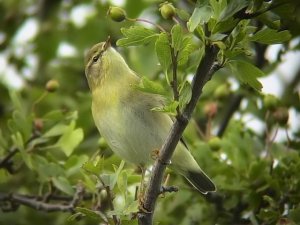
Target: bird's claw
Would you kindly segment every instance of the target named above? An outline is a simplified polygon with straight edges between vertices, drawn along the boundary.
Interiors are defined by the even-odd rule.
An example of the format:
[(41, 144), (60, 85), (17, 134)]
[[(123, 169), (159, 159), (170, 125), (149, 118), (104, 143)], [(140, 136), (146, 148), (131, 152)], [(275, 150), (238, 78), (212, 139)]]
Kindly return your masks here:
[(165, 165), (167, 166), (171, 164), (171, 163), (170, 159), (168, 162), (163, 161), (159, 156), (159, 154), (160, 150), (158, 149), (154, 149), (151, 153), (151, 158), (154, 160), (159, 160), (161, 164)]

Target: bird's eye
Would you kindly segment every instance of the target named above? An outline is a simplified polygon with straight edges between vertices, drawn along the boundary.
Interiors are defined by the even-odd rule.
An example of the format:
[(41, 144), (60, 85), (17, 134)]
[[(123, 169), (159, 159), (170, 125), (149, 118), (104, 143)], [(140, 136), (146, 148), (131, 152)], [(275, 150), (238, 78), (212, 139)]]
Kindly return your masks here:
[(99, 58), (100, 55), (97, 55), (92, 58), (93, 62), (97, 62)]

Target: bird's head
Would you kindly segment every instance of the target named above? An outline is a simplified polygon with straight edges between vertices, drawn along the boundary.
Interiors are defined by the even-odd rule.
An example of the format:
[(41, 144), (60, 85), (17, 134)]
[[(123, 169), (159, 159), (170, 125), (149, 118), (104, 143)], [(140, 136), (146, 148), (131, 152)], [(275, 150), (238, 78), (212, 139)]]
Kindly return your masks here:
[(85, 74), (88, 81), (89, 86), (92, 91), (97, 87), (101, 86), (104, 81), (107, 77), (114, 79), (123, 74), (122, 71), (123, 70), (129, 69), (126, 63), (120, 54), (111, 46), (110, 39), (109, 37), (108, 40), (104, 42), (101, 42), (93, 46), (88, 52), (85, 57)]

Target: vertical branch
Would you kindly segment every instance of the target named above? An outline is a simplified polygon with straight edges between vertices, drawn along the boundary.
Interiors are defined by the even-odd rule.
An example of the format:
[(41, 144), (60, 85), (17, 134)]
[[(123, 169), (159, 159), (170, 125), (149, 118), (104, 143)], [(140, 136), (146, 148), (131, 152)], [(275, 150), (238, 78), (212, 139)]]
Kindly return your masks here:
[(177, 144), (182, 136), (183, 132), (187, 125), (195, 108), (204, 86), (208, 80), (210, 80), (215, 71), (219, 69), (219, 66), (213, 66), (219, 49), (214, 46), (205, 46), (205, 55), (198, 66), (197, 70), (192, 83), (192, 96), (190, 102), (186, 106), (181, 114), (177, 117), (165, 142), (161, 149), (157, 160), (155, 161), (150, 179), (148, 188), (145, 194), (144, 199), (144, 204), (143, 206), (145, 210), (139, 213), (138, 219), (140, 225), (152, 225), (153, 215), (156, 201), (159, 194), (165, 168), (166, 168), (166, 164), (170, 159), (174, 151)]
[[(173, 76), (172, 80), (171, 85), (173, 91), (174, 101), (179, 101), (178, 81), (177, 74), (177, 69), (178, 65), (177, 62), (178, 52), (175, 53), (174, 48), (170, 46), (171, 51), (172, 69)], [(177, 113), (177, 116), (181, 115), (180, 114), (179, 105), (176, 109)]]

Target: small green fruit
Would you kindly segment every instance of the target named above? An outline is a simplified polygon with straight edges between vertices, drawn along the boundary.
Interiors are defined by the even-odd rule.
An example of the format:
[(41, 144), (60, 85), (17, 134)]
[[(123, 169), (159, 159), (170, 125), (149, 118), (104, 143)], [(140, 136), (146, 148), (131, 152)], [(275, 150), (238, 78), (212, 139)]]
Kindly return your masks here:
[(103, 149), (107, 148), (108, 146), (107, 142), (106, 141), (103, 137), (100, 137), (99, 142), (98, 143), (100, 148)]
[(123, 8), (117, 7), (112, 6), (112, 7), (109, 8), (107, 14), (113, 21), (120, 22), (124, 21), (126, 18), (126, 14), (125, 10), (121, 9)]
[(287, 108), (285, 107), (278, 107), (273, 113), (273, 117), (276, 122), (278, 122), (279, 125), (284, 126), (287, 124), (289, 117), (289, 112)]
[(167, 3), (164, 3), (160, 6), (159, 11), (160, 11), (163, 18), (166, 19), (172, 19), (174, 15), (175, 16), (176, 15), (176, 11), (174, 5), (173, 7), (172, 3), (171, 3), (165, 2)]
[(210, 138), (208, 142), (208, 144), (211, 149), (212, 150), (214, 151), (218, 151), (221, 147), (221, 140), (220, 138), (215, 136), (215, 137)]
[(45, 87), (48, 92), (55, 92), (59, 87), (59, 82), (56, 80), (52, 79), (47, 82)]
[(266, 95), (265, 95), (263, 99), (263, 103), (266, 109), (271, 110), (273, 110), (278, 106), (279, 102), (279, 101), (274, 95), (268, 94)]

